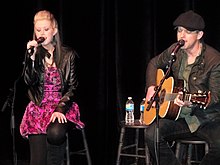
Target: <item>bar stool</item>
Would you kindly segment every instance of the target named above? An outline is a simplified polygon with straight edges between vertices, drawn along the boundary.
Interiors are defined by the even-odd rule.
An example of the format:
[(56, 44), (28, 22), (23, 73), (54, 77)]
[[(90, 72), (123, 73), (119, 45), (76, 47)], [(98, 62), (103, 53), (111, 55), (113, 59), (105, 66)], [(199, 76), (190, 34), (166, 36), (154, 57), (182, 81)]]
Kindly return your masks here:
[(82, 136), (83, 146), (83, 148), (77, 151), (70, 151), (69, 145), (70, 147), (69, 139), (70, 141), (69, 134), (70, 133), (66, 133), (67, 138), (66, 143), (66, 165), (70, 165), (70, 157), (74, 155), (79, 155), (86, 156), (87, 162), (88, 165), (92, 165), (91, 159), (88, 146), (85, 132), (84, 128), (78, 129), (75, 128), (74, 131), (80, 131)]
[[(180, 160), (185, 160), (187, 165), (191, 165), (193, 163), (199, 164), (201, 161), (198, 157), (198, 149), (199, 145), (204, 148), (203, 155), (207, 154), (209, 149), (209, 146), (207, 142), (197, 137), (193, 137), (193, 138), (182, 139), (176, 140), (176, 152), (175, 150), (176, 157)], [(186, 148), (186, 153), (181, 153), (184, 145)], [(194, 155), (194, 159), (192, 158)]]
[[(143, 133), (142, 136), (144, 141), (144, 130), (148, 127), (148, 126), (139, 122), (139, 120), (135, 120), (134, 123), (130, 124), (126, 124), (124, 120), (120, 123), (121, 129), (120, 137), (119, 141), (118, 152), (117, 156), (116, 165), (120, 165), (121, 161), (121, 157), (132, 157), (135, 159), (135, 163), (133, 164), (138, 164), (139, 157), (140, 158), (146, 159), (145, 160), (146, 165), (148, 165), (150, 164), (149, 153), (148, 148), (146, 143), (144, 142), (144, 148), (142, 144), (142, 147), (140, 141), (141, 137), (141, 133)], [(128, 135), (128, 130), (131, 130), (132, 128), (135, 132), (134, 139), (133, 138), (132, 142), (127, 142), (128, 139), (126, 139), (126, 135)], [(130, 141), (132, 139), (131, 137), (127, 137)]]

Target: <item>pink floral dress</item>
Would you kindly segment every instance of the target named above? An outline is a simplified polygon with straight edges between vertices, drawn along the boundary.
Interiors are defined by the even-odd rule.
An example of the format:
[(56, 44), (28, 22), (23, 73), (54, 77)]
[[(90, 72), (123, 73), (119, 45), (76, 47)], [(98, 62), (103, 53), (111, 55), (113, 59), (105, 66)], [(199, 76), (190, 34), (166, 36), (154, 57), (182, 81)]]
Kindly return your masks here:
[[(25, 138), (28, 138), (29, 133), (30, 134), (46, 134), (46, 130), (51, 116), (59, 102), (62, 96), (60, 91), (61, 85), (61, 81), (59, 73), (56, 67), (48, 67), (45, 71), (44, 97), (40, 106), (35, 105), (34, 102), (30, 101), (30, 102), (27, 106), (20, 125), (20, 131), (21, 135)], [(73, 102), (72, 106), (66, 114), (66, 118), (70, 121), (76, 124), (76, 128), (80, 129), (84, 127), (84, 123), (80, 121), (80, 116), (79, 107), (77, 103)]]

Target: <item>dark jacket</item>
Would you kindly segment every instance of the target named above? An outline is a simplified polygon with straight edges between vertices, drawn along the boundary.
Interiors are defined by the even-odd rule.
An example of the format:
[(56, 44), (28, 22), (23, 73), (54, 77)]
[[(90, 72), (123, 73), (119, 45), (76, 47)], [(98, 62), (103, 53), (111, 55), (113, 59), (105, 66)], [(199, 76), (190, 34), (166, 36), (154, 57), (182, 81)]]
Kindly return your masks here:
[[(72, 105), (77, 87), (78, 86), (78, 82), (76, 72), (76, 60), (77, 56), (75, 51), (69, 48), (63, 47), (62, 48), (62, 61), (60, 65), (59, 66), (59, 71), (61, 78), (62, 88), (61, 86), (62, 97), (55, 111), (66, 113), (70, 106)], [(43, 47), (39, 47), (37, 51), (35, 56), (35, 60), (33, 62), (30, 57), (26, 59), (24, 71), (24, 80), (28, 87), (28, 95), (31, 101), (32, 101), (37, 105), (41, 105), (41, 102), (43, 98), (44, 90), (44, 70), (45, 68), (43, 63), (43, 59), (48, 53)], [(56, 55), (54, 53), (55, 60), (55, 64), (56, 62)]]
[[(199, 59), (194, 63), (189, 76), (189, 92), (193, 94), (198, 92), (199, 90), (205, 92), (211, 91), (210, 103), (206, 109), (202, 109), (197, 107), (195, 114), (199, 119), (201, 121), (205, 121), (202, 119), (206, 119), (210, 120), (220, 115), (220, 53), (216, 50), (207, 44), (203, 43), (203, 47), (201, 55), (197, 57)], [(148, 65), (146, 73), (146, 89), (152, 85), (156, 85), (156, 73), (158, 68), (165, 70), (168, 65), (171, 58), (171, 53), (175, 45), (174, 44), (157, 56), (151, 59)], [(175, 56), (176, 59), (172, 66), (170, 74), (174, 79), (175, 82), (177, 82), (182, 59), (185, 52), (180, 49)]]

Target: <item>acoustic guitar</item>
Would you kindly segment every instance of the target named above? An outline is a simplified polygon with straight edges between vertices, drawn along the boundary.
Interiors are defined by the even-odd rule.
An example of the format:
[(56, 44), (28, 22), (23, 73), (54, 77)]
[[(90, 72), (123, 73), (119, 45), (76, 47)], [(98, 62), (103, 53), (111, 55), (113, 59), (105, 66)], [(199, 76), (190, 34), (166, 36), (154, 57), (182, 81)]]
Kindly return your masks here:
[[(177, 120), (181, 111), (181, 107), (177, 106), (179, 105), (174, 104), (174, 100), (179, 92), (182, 91), (183, 93), (183, 101), (189, 101), (200, 106), (205, 109), (208, 105), (210, 101), (210, 92), (200, 92), (192, 94), (187, 93), (183, 91), (184, 87), (184, 81), (180, 79), (178, 81), (176, 86), (174, 85), (174, 81), (173, 77), (167, 77), (169, 78), (165, 79), (163, 83), (158, 97), (159, 97), (158, 104), (159, 102), (159, 118), (165, 118), (173, 120)], [(144, 112), (144, 121), (146, 125), (150, 125), (156, 118), (156, 107), (152, 106), (148, 109), (147, 109), (149, 104), (147, 100), (145, 103)], [(161, 80), (164, 76), (164, 73), (162, 69), (158, 69), (157, 72), (157, 85), (159, 85)]]

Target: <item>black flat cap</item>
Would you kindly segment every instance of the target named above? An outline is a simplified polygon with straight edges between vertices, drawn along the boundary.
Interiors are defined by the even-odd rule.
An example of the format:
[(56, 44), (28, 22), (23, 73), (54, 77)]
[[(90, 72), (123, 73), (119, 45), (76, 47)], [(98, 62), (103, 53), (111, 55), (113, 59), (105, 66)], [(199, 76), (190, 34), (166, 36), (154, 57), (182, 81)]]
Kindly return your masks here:
[(204, 30), (205, 26), (205, 23), (203, 18), (198, 14), (191, 10), (188, 11), (183, 13), (179, 15), (173, 23), (173, 26), (178, 27), (176, 26), (181, 26), (191, 31), (198, 30)]

